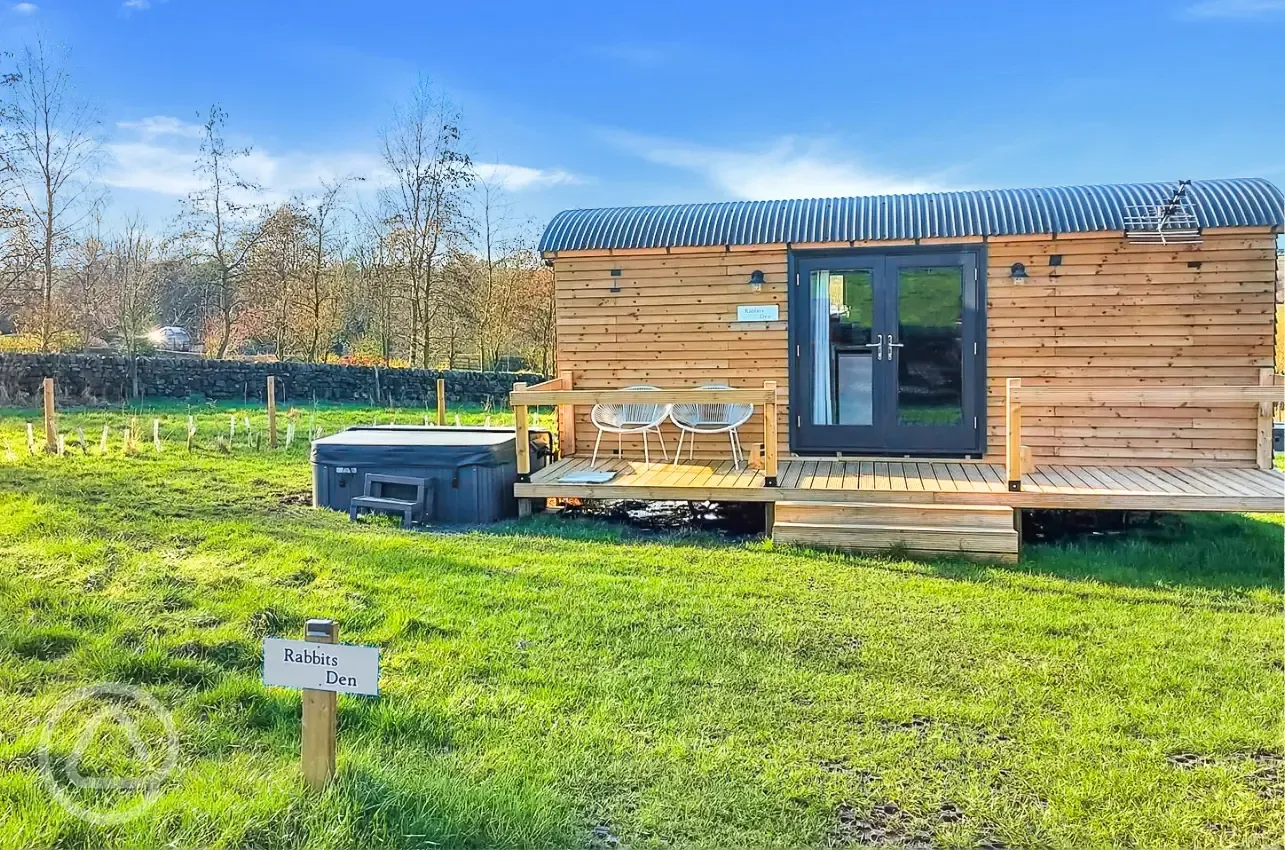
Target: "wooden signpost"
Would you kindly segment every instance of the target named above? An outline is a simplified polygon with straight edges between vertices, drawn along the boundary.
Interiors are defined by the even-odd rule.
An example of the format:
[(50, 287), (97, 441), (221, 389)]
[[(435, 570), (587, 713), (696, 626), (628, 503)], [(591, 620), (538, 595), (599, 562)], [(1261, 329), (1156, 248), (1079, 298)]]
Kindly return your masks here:
[(42, 382), (43, 396), (43, 412), (46, 444), (45, 451), (51, 453), (57, 451), (57, 436), (55, 402), (55, 392), (54, 379), (50, 377), (45, 377)]
[(379, 648), (337, 643), (338, 627), (334, 621), (326, 619), (309, 619), (306, 624), (304, 641), (269, 638), (264, 639), (263, 684), (302, 690), (301, 765), (305, 785), (319, 791), (334, 777), (336, 763), (337, 693), (378, 696)]
[(439, 377), (436, 382), (436, 424), (443, 427), (446, 423), (446, 409), (445, 380)]
[(275, 449), (277, 445), (276, 408), (276, 395), (275, 376), (267, 376), (267, 385), (266, 389), (267, 399), (268, 435), (269, 448)]

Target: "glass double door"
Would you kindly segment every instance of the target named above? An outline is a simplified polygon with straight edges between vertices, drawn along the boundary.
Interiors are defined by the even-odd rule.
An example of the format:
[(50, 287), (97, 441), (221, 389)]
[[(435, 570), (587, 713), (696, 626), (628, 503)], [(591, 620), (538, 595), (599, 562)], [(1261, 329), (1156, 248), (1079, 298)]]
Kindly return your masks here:
[(799, 452), (964, 455), (983, 451), (984, 382), (978, 364), (982, 325), (975, 251), (943, 253), (829, 255), (796, 259), (791, 315), (795, 318), (796, 353), (792, 371), (796, 418), (793, 448)]

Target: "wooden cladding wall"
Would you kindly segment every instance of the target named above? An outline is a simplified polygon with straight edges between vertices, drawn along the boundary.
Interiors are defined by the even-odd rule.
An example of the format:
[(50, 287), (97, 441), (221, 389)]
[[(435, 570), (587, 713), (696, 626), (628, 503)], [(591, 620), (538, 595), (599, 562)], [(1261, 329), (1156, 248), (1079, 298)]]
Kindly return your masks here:
[[(1273, 365), (1275, 239), (1269, 232), (1209, 233), (1198, 245), (1140, 245), (1105, 236), (991, 241), (988, 247), (988, 446), (997, 457), (1004, 438), (1003, 398), (1005, 378), (1020, 377), (1024, 385), (1049, 384), (1092, 386), (1256, 385), (1260, 368)], [(1099, 407), (1024, 407), (1023, 443), (1030, 447), (1036, 463), (1103, 463), (1190, 466), (1222, 465), (1255, 466), (1257, 410), (1253, 405), (1195, 408)], [(1009, 275), (1013, 262), (1024, 262), (1029, 278), (1019, 285)], [(1060, 265), (1050, 265), (1050, 255), (1061, 255)]]
[[(1258, 384), (1258, 368), (1273, 365), (1275, 238), (1269, 231), (1208, 232), (1202, 245), (1137, 245), (1107, 234), (992, 239), (988, 242), (987, 301), (987, 460), (1002, 461), (1004, 379), (1021, 376), (1023, 383), (1092, 386)], [(642, 382), (673, 389), (720, 381), (736, 386), (761, 386), (764, 380), (778, 381), (780, 452), (788, 453), (787, 253), (784, 245), (745, 249), (566, 254), (556, 257), (559, 370), (571, 370), (576, 389), (614, 388)], [(1039, 464), (1255, 465), (1256, 408), (1246, 406), (1186, 408), (1103, 407), (1024, 408), (1024, 439)], [(769, 323), (737, 323), (736, 306), (778, 304), (781, 320)], [(595, 433), (585, 409), (577, 409), (578, 451), (590, 451)], [(703, 438), (696, 456), (729, 458), (725, 438)], [(742, 432), (746, 446), (762, 442), (762, 424), (757, 414)], [(1013, 262), (1023, 262), (1030, 277), (1020, 285), (1009, 278)], [(755, 293), (747, 283), (753, 270), (764, 271), (765, 285)], [(640, 442), (625, 440), (626, 453), (641, 452)], [(672, 451), (677, 432), (665, 425), (665, 435)], [(615, 448), (615, 437), (604, 437), (604, 451)], [(1050, 265), (1050, 255), (1061, 255), (1060, 265)]]
[[(657, 253), (612, 257), (600, 255), (556, 259), (558, 371), (572, 371), (575, 389), (618, 388), (635, 384), (650, 384), (665, 388), (693, 387), (708, 383), (724, 383), (739, 387), (761, 387), (765, 380), (777, 380), (780, 392), (778, 443), (782, 452), (788, 451), (785, 400), (788, 389), (787, 338), (786, 251), (782, 248), (768, 251)], [(737, 322), (737, 305), (777, 305), (780, 320), (772, 322)], [(696, 443), (696, 457), (731, 457), (727, 436), (704, 436)], [(588, 408), (577, 408), (577, 451), (590, 452), (597, 432), (588, 420)], [(764, 438), (760, 409), (740, 432), (747, 452)], [(671, 453), (675, 447), (678, 431), (668, 423), (661, 428)], [(641, 457), (640, 440), (625, 438), (625, 452)], [(764, 273), (764, 284), (758, 292), (748, 284), (752, 271)], [(615, 451), (616, 437), (603, 437), (603, 452)]]

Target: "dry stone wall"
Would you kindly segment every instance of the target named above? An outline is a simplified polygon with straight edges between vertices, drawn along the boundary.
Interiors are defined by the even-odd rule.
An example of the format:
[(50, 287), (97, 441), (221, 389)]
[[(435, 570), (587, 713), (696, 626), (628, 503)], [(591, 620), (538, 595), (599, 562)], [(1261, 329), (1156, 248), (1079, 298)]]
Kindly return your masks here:
[(359, 401), (387, 403), (400, 405), (435, 404), (437, 378), (445, 378), (448, 402), (489, 404), (497, 408), (507, 406), (506, 396), (516, 381), (537, 382), (544, 378), (528, 373), (401, 369), (325, 364), (223, 360), (182, 357), (143, 357), (132, 360), (124, 356), (76, 354), (0, 354), (0, 387), (11, 400), (36, 394), (44, 377), (54, 377), (59, 395), (115, 402), (140, 396), (221, 400), (264, 399), (268, 375), (275, 375), (279, 400)]

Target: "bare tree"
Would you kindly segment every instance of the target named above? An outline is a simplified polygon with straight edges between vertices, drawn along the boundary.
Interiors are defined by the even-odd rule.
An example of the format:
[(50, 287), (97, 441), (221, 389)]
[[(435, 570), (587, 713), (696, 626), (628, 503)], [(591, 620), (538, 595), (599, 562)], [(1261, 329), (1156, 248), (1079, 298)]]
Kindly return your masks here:
[(173, 265), (136, 219), (126, 221), (119, 235), (107, 245), (107, 278), (110, 289), (107, 305), (110, 311), (109, 322), (114, 326), (122, 347), (132, 358), (141, 350), (141, 343), (153, 328), (158, 317), (163, 286), (166, 280), (168, 267)]
[(69, 260), (66, 289), (63, 294), (72, 327), (78, 332), (82, 348), (89, 349), (95, 334), (102, 331), (106, 323), (109, 289), (107, 250), (101, 234), (101, 220), (96, 217), (94, 229), (77, 244), (74, 252)]
[(351, 177), (334, 183), (323, 183), (308, 216), (310, 251), (304, 262), (304, 282), (296, 296), (305, 327), (305, 349), (308, 363), (323, 359), (339, 323), (340, 291), (349, 267), (342, 256), (339, 219), (345, 211), (343, 193), (347, 184), (360, 179)]
[(165, 256), (164, 250), (149, 237), (137, 219), (128, 219), (119, 235), (106, 246), (106, 276), (108, 292), (105, 302), (108, 311), (107, 322), (114, 329), (120, 345), (130, 359), (131, 395), (138, 396), (140, 392), (137, 369), (137, 358), (158, 317), (164, 285), (177, 263)]
[[(36, 267), (39, 259), (31, 239), (28, 220), (18, 200), (17, 174), (10, 165), (13, 157), (11, 147), (14, 143), (9, 129), (14, 119), (6, 90), (15, 87), (22, 77), (16, 70), (0, 70), (0, 311), (9, 314), (19, 305), (15, 293), (23, 289), (27, 280)], [(0, 60), (7, 62), (12, 59), (12, 54), (0, 51)]]
[(360, 294), (350, 305), (350, 315), (356, 314), (360, 305), (360, 317), (354, 317), (364, 336), (373, 336), (378, 346), (379, 356), (385, 366), (389, 365), (395, 351), (396, 328), (400, 311), (399, 288), (396, 282), (396, 269), (390, 244), (392, 238), (385, 221), (367, 216), (354, 252)]
[(263, 325), (255, 330), (271, 341), (274, 352), (279, 359), (286, 359), (292, 344), (291, 311), (310, 250), (310, 222), (301, 204), (294, 202), (280, 206), (263, 221), (259, 240), (250, 254), (249, 277), (253, 291), (247, 298), (254, 302)]
[(257, 185), (241, 177), (235, 167), (236, 160), (249, 155), (249, 148), (230, 148), (224, 137), (227, 114), (217, 105), (213, 105), (203, 127), (203, 137), (194, 172), (204, 181), (203, 187), (188, 196), (182, 217), (186, 225), (185, 236), (191, 245), (193, 258), (210, 266), (211, 278), (209, 285), (216, 314), (214, 336), (216, 357), (224, 357), (233, 339), (234, 330), (246, 304), (242, 283), (247, 271), (250, 256), (263, 234), (259, 221), (263, 210), (251, 200), (260, 190)]
[(461, 150), (462, 134), (458, 110), (425, 79), (420, 80), (407, 103), (394, 110), (391, 123), (380, 132), (381, 154), (394, 182), (380, 193), (381, 214), (395, 232), (391, 244), (406, 284), (411, 310), (409, 336), (411, 362), (430, 366), (432, 334), (438, 306), (437, 274), (451, 244), (458, 237), (463, 205), (462, 193), (474, 179), (469, 156)]
[(471, 199), (472, 227), (470, 245), (474, 258), (459, 258), (470, 269), (465, 286), (457, 297), (461, 310), (472, 323), (479, 354), (479, 369), (494, 368), (503, 348), (512, 351), (516, 331), (530, 302), (526, 285), (530, 262), (527, 246), (533, 241), (527, 232), (529, 223), (516, 219), (502, 183), (485, 174), (476, 181)]
[(102, 156), (96, 113), (76, 96), (67, 68), (67, 52), (49, 50), (41, 39), (22, 49), (15, 75), (8, 76), (9, 97), (3, 108), (4, 139), (0, 146), (0, 171), (7, 175), (23, 217), (31, 251), (36, 257), (37, 296), (36, 309), (42, 350), (47, 351), (57, 330), (54, 303), (57, 274), (76, 235), (101, 198), (101, 190), (93, 180)]

